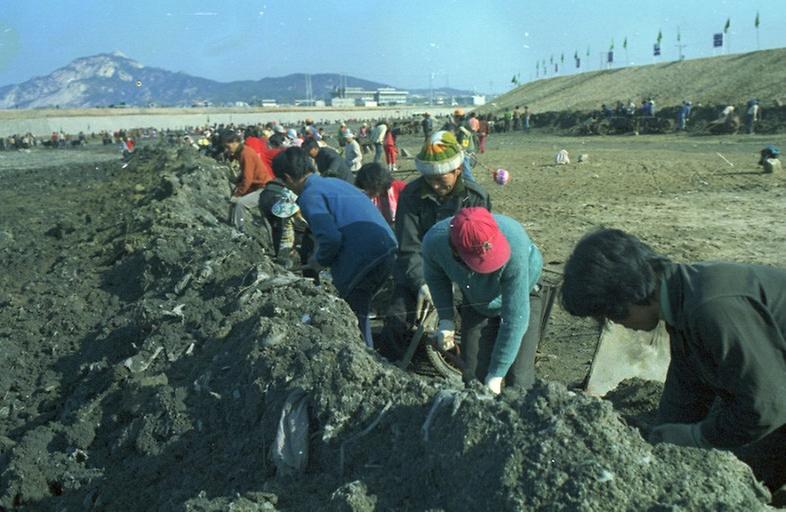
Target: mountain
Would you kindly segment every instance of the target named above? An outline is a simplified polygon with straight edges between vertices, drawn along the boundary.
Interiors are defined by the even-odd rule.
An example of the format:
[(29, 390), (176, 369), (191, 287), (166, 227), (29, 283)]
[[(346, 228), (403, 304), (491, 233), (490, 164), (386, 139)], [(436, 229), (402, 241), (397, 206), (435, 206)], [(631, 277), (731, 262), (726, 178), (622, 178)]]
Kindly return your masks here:
[(614, 105), (616, 101), (632, 100), (639, 103), (645, 98), (653, 96), (659, 106), (678, 105), (684, 100), (691, 100), (695, 106), (700, 103), (716, 105), (743, 104), (752, 97), (756, 97), (768, 103), (786, 100), (786, 69), (783, 65), (786, 60), (786, 48), (747, 53), (590, 72), (561, 77), (543, 79), (528, 83), (494, 99), (493, 103), (483, 107), (482, 111), (495, 110), (527, 105), (535, 112), (575, 110), (598, 110), (603, 103)]
[[(164, 106), (189, 106), (196, 101), (207, 101), (217, 105), (238, 102), (252, 103), (266, 99), (274, 99), (280, 103), (290, 103), (306, 97), (306, 74), (297, 74), (251, 81), (219, 82), (182, 73), (147, 67), (117, 52), (80, 58), (44, 77), (37, 77), (22, 83), (0, 87), (0, 109), (61, 107), (66, 108), (84, 108), (124, 104), (130, 106), (146, 106), (153, 104)], [(361, 87), (372, 90), (389, 85), (337, 74), (311, 74), (312, 93), (314, 98), (324, 98), (344, 81), (348, 87)]]

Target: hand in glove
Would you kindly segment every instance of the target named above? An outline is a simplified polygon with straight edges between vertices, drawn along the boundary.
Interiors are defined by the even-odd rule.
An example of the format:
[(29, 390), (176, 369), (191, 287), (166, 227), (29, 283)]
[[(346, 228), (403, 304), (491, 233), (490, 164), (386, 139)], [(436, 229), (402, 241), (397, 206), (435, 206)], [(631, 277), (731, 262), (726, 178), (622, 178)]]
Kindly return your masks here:
[(501, 389), (503, 378), (501, 377), (494, 377), (488, 376), (485, 381), (485, 386), (491, 391), (495, 394), (501, 394)]
[(439, 350), (444, 351), (448, 351), (455, 347), (455, 326), (453, 321), (449, 320), (439, 320), (438, 329), (436, 340)]
[(415, 309), (417, 318), (420, 318), (424, 310), (429, 304), (433, 304), (432, 299), (429, 288), (427, 284), (423, 284), (418, 291), (416, 303), (416, 309)]
[(700, 427), (700, 423), (667, 423), (654, 427), (649, 436), (649, 441), (654, 444), (665, 443), (688, 447), (707, 448), (711, 447), (702, 434)]

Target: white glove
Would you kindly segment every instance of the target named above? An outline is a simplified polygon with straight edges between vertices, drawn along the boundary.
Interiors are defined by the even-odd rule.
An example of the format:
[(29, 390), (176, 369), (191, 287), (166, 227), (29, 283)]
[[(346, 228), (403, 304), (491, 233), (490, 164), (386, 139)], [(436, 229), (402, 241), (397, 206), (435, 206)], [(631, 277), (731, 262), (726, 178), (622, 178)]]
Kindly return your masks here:
[(438, 330), (436, 340), (439, 350), (443, 351), (447, 351), (455, 347), (455, 325), (453, 321), (449, 320), (440, 320), (438, 324)]
[(418, 291), (416, 303), (416, 309), (415, 309), (418, 319), (422, 313), (423, 309), (429, 304), (433, 304), (433, 303), (429, 288), (427, 284), (423, 284)]
[(485, 386), (495, 394), (501, 394), (501, 389), (503, 378), (501, 377), (487, 377), (485, 381)]

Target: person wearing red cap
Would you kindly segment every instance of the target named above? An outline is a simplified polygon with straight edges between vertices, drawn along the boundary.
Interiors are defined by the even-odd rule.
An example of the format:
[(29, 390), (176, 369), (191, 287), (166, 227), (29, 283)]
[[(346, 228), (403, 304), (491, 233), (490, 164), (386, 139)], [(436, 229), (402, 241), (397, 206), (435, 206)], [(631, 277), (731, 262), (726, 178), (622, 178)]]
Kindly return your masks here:
[(535, 354), (540, 336), (540, 321), (542, 306), (537, 285), (543, 265), (542, 255), (521, 224), (507, 216), (492, 214), (482, 206), (460, 209), (457, 214), (434, 225), (427, 233), (423, 241), (423, 273), (439, 316), (437, 341), (440, 349), (449, 351), (455, 344), (455, 330), (453, 300), (453, 283), (461, 290), (463, 302), (459, 309), (461, 317), (461, 353), (465, 366), (464, 381), (481, 380), (494, 393), (500, 393), (503, 379), (510, 386), (527, 389), (533, 384), (535, 376)]

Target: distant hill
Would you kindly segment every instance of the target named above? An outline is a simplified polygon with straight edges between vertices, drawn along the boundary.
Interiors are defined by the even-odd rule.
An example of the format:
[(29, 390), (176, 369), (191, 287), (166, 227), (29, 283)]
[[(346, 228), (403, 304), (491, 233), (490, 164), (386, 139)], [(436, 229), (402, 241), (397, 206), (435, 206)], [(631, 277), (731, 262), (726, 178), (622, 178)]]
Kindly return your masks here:
[[(181, 73), (148, 67), (119, 53), (112, 53), (80, 58), (44, 77), (37, 77), (22, 83), (0, 87), (0, 109), (57, 107), (64, 108), (85, 108), (124, 104), (130, 106), (189, 106), (196, 101), (207, 101), (217, 105), (239, 102), (251, 103), (265, 99), (274, 99), (280, 103), (290, 103), (306, 97), (306, 80), (304, 74), (293, 74), (282, 77), (265, 78), (255, 81), (218, 82)], [(372, 90), (390, 85), (337, 74), (311, 74), (312, 95), (317, 99), (324, 98), (345, 80), (348, 87), (361, 87)]]
[(597, 110), (604, 103), (613, 105), (619, 100), (623, 101), (632, 100), (638, 104), (645, 98), (653, 96), (658, 106), (675, 105), (690, 99), (694, 104), (744, 104), (749, 98), (758, 97), (766, 106), (777, 100), (783, 102), (786, 98), (786, 49), (774, 49), (741, 54), (590, 72), (567, 76), (544, 79), (528, 83), (494, 99), (492, 104), (482, 107), (481, 111), (496, 110), (528, 105), (533, 112), (576, 110)]

